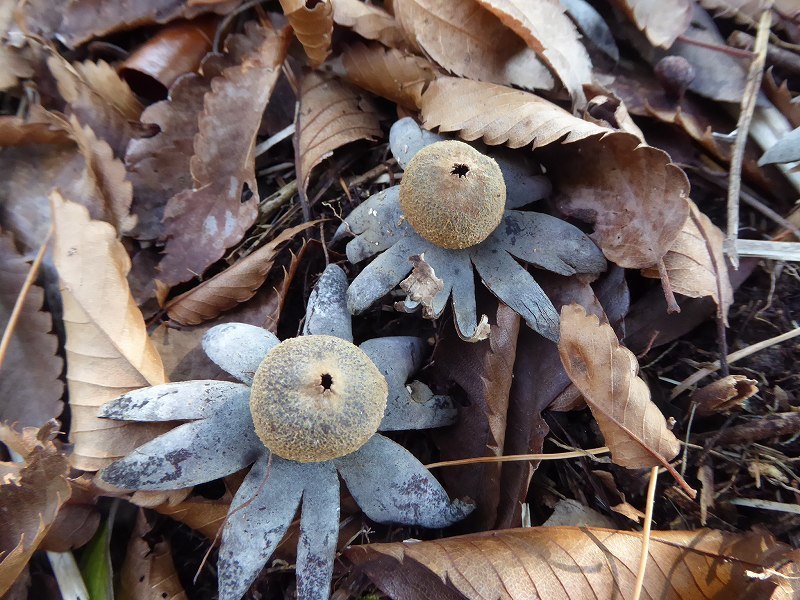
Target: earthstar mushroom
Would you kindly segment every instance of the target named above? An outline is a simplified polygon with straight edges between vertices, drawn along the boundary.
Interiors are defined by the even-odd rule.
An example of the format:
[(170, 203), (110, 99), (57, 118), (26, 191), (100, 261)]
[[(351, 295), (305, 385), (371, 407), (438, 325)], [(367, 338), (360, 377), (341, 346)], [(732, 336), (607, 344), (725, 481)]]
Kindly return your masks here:
[[(426, 317), (439, 318), (452, 297), (454, 321), (460, 338), (475, 342), (488, 336), (487, 317), (477, 318), (473, 265), (488, 289), (523, 318), (530, 327), (549, 339), (558, 340), (559, 321), (556, 309), (531, 274), (519, 261), (563, 275), (604, 272), (606, 265), (605, 257), (589, 236), (570, 223), (546, 214), (519, 209), (550, 194), (550, 185), (545, 178), (518, 161), (487, 157), (462, 142), (444, 141), (444, 137), (421, 129), (411, 118), (398, 120), (390, 131), (390, 147), (400, 166), (406, 169), (401, 184), (374, 194), (350, 212), (334, 236), (334, 241), (353, 234), (345, 249), (349, 261), (354, 264), (375, 257), (354, 279), (347, 292), (348, 307), (354, 315), (366, 311), (399, 284), (415, 268), (410, 261), (424, 260), (444, 285), (424, 306), (409, 297), (401, 306), (406, 312), (422, 306)], [(468, 188), (470, 196), (459, 193)]]
[[(407, 387), (408, 377), (421, 366), (425, 344), (422, 339), (402, 336), (371, 339), (355, 347), (345, 297), (347, 282), (343, 271), (332, 264), (326, 269), (308, 301), (303, 336), (282, 342), (262, 328), (236, 323), (215, 326), (204, 335), (203, 348), (211, 359), (242, 383), (208, 380), (171, 383), (135, 390), (102, 406), (99, 417), (133, 421), (188, 421), (140, 447), (99, 473), (99, 479), (120, 488), (134, 490), (170, 490), (194, 486), (252, 466), (232, 501), (222, 535), (218, 565), (220, 600), (238, 600), (248, 589), (285, 534), (302, 503), (297, 558), (297, 595), (300, 600), (328, 598), (339, 529), (339, 474), (355, 500), (370, 520), (442, 528), (464, 518), (475, 507), (468, 501), (451, 501), (443, 488), (409, 451), (376, 431), (440, 427), (452, 423), (456, 413), (448, 397), (436, 396), (419, 381)], [(276, 426), (293, 428), (291, 435), (273, 436)], [(315, 407), (328, 414), (322, 419), (312, 418)], [(305, 439), (321, 434), (322, 443), (311, 444)], [(305, 404), (309, 412), (293, 415), (293, 410)], [(292, 369), (278, 374), (292, 360)], [(332, 443), (337, 436), (347, 443)]]

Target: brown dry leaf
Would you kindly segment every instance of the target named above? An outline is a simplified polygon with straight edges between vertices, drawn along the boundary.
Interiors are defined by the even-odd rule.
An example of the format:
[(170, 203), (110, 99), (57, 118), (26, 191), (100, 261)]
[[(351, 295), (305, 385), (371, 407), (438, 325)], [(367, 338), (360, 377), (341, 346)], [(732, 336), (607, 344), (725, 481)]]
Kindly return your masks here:
[(533, 94), (492, 84), (442, 76), (431, 83), (422, 100), (423, 125), (429, 129), (438, 128), (440, 132), (456, 131), (466, 140), (482, 139), (489, 145), (504, 144), (516, 149), (532, 144), (534, 148), (548, 147), (541, 155), (549, 175), (555, 179), (559, 208), (568, 214), (595, 223), (593, 237), (608, 259), (626, 268), (644, 268), (655, 264), (669, 250), (686, 220), (689, 183), (686, 176), (663, 151), (641, 144), (634, 135), (609, 129), (578, 119), (559, 107)]
[[(468, 405), (461, 408), (458, 423), (435, 432), (435, 441), (441, 452), (442, 461), (473, 456), (499, 456), (504, 453), (510, 392), (513, 382), (513, 375), (521, 317), (501, 302), (496, 309), (496, 323), (492, 322), (490, 338), (473, 344), (464, 344), (456, 334), (454, 328), (450, 327), (435, 348), (431, 361), (444, 389), (456, 384), (466, 392)], [(470, 522), (481, 528), (495, 527), (501, 495), (502, 463), (488, 463), (447, 468), (437, 474), (453, 497), (472, 497), (478, 503)]]
[(53, 76), (56, 80), (59, 92), (66, 102), (70, 111), (80, 124), (90, 127), (98, 137), (109, 144), (116, 157), (123, 157), (128, 143), (135, 135), (134, 127), (142, 111), (142, 107), (128, 86), (106, 62), (95, 63), (89, 62), (71, 64), (59, 55), (54, 54), (49, 57), (47, 64)]
[(758, 393), (757, 381), (742, 375), (728, 375), (693, 392), (691, 397), (692, 401), (697, 403), (696, 416), (706, 416), (714, 414), (729, 413), (731, 409), (740, 406), (747, 399)]
[(190, 290), (171, 300), (165, 307), (169, 318), (184, 325), (195, 325), (214, 318), (220, 314), (253, 297), (256, 291), (264, 282), (281, 247), (298, 233), (320, 222), (312, 221), (282, 231), (277, 237), (251, 254), (233, 264), (227, 269)]
[(303, 80), (296, 123), (295, 142), (295, 157), (298, 186), (301, 196), (305, 196), (312, 170), (337, 149), (348, 143), (363, 139), (373, 140), (381, 137), (382, 133), (379, 124), (377, 110), (373, 103), (367, 96), (351, 86), (331, 76), (315, 72), (309, 72)]
[(571, 96), (576, 106), (583, 106), (586, 100), (582, 85), (592, 82), (592, 65), (588, 54), (580, 39), (577, 29), (558, 0), (477, 0), (480, 4), (494, 14), (505, 25), (520, 37), (559, 78)]
[(56, 190), (50, 195), (55, 229), (52, 254), (60, 278), (66, 334), (67, 377), (72, 418), (70, 440), (75, 446), (70, 462), (77, 468), (88, 471), (98, 470), (170, 428), (162, 424), (125, 423), (96, 417), (98, 406), (130, 390), (149, 385), (157, 385), (166, 381), (160, 357), (147, 336), (143, 318), (130, 293), (126, 277), (130, 267), (130, 260), (113, 227), (105, 222), (92, 220), (83, 206), (65, 199)]
[(635, 355), (620, 345), (616, 334), (610, 325), (600, 323), (596, 315), (587, 315), (584, 308), (575, 303), (561, 308), (559, 352), (567, 374), (583, 395), (597, 421), (614, 463), (629, 468), (664, 466), (673, 472), (668, 462), (678, 454), (680, 447), (678, 440), (668, 428), (664, 416), (651, 400), (647, 384), (637, 376), (638, 364)]
[(438, 76), (440, 70), (426, 59), (391, 48), (386, 48), (377, 44), (368, 45), (357, 43), (345, 48), (340, 55), (343, 71), (342, 76), (352, 83), (377, 95), (388, 99), (408, 109), (416, 111), (420, 108), (422, 95), (430, 82)]
[(334, 20), (331, 0), (280, 0), (281, 7), (298, 40), (302, 45), (312, 67), (320, 66), (330, 53), (331, 41)]
[[(42, 311), (45, 290), (35, 285), (30, 288), (0, 368), (0, 422), (16, 423), (21, 426), (40, 426), (61, 414), (63, 407), (62, 398), (65, 386), (60, 378), (63, 367), (63, 359), (57, 355), (58, 341), (52, 331), (52, 319), (49, 313)], [(12, 311), (30, 268), (22, 255), (18, 253), (11, 235), (0, 232), (0, 331), (5, 331)]]
[(232, 497), (229, 493), (219, 499), (208, 499), (198, 496), (193, 496), (177, 504), (173, 505), (166, 503), (153, 507), (154, 510), (188, 526), (192, 529), (200, 533), (210, 540), (214, 540), (225, 521)]
[[(674, 243), (663, 259), (672, 289), (679, 294), (695, 298), (711, 296), (717, 304), (719, 313), (727, 325), (728, 310), (733, 300), (733, 292), (729, 277), (723, 249), (724, 235), (692, 201), (687, 199), (689, 214), (685, 223)], [(651, 268), (641, 271), (644, 276), (659, 279), (658, 269)]]
[(188, 280), (221, 258), (226, 249), (238, 242), (257, 217), (259, 199), (254, 167), (254, 151), (256, 138), (263, 113), (279, 75), (289, 41), (288, 28), (277, 32), (260, 28), (253, 33), (261, 38), (252, 51), (244, 56), (241, 64), (227, 68), (211, 84), (211, 91), (205, 95), (204, 108), (199, 117), (199, 131), (194, 140), (194, 155), (191, 160), (191, 171), (194, 181), (194, 189), (187, 189), (172, 197), (166, 206), (164, 219), (168, 240), (160, 267), (159, 280), (170, 286)]
[(39, 429), (29, 428), (20, 433), (4, 424), (0, 425), (0, 440), (23, 456), (24, 463), (0, 463), (4, 475), (0, 489), (0, 595), (4, 594), (12, 585), (54, 522), (59, 511), (70, 496), (71, 488), (66, 478), (69, 473), (68, 461), (52, 442), (57, 424), (53, 423)]
[(389, 13), (379, 7), (367, 4), (359, 0), (331, 0), (333, 4), (333, 19), (336, 24), (350, 28), (364, 38), (377, 41), (389, 47), (398, 47), (403, 45), (405, 40), (403, 34), (395, 20)]
[(120, 583), (118, 593), (119, 600), (184, 600), (188, 598), (178, 577), (172, 557), (171, 547), (168, 540), (164, 539), (154, 543), (150, 539), (151, 526), (147, 522), (144, 511), (140, 509), (130, 539), (120, 575)]
[[(34, 65), (30, 58), (30, 48), (24, 48), (20, 49), (0, 42), (0, 91), (5, 91), (17, 85), (18, 81), (33, 76), (34, 72)], [(18, 0), (0, 0), (0, 40), (6, 41), (9, 30), (15, 26), (15, 11)]]
[(455, 3), (450, 0), (395, 0), (393, 4), (396, 17), (410, 43), (448, 71), (471, 79), (518, 86), (527, 89), (551, 89), (554, 83), (551, 74), (522, 39), (512, 35), (499, 19), (474, 0), (463, 0)]
[(120, 235), (135, 226), (136, 218), (129, 213), (133, 195), (131, 182), (127, 178), (125, 166), (122, 161), (114, 157), (111, 147), (102, 139), (98, 139), (93, 130), (87, 125), (82, 126), (73, 114), (69, 120), (69, 131), (85, 161), (85, 168), (82, 180), (83, 188), (81, 198), (90, 212), (92, 218), (106, 221), (112, 224)]
[(131, 235), (140, 239), (163, 239), (165, 235), (162, 220), (165, 206), (169, 198), (186, 189), (191, 189), (193, 183), (190, 168), (190, 163), (193, 152), (194, 137), (198, 130), (198, 115), (203, 108), (204, 96), (209, 90), (212, 79), (221, 72), (223, 67), (210, 58), (202, 64), (203, 75), (192, 73), (181, 77), (170, 89), (168, 99), (152, 104), (141, 115), (142, 123), (158, 125), (159, 132), (151, 137), (131, 140), (127, 148), (125, 160), (129, 178), (133, 186), (132, 212), (139, 218), (137, 224)]
[(640, 30), (644, 32), (651, 44), (665, 48), (669, 48), (682, 33), (686, 32), (691, 22), (693, 5), (692, 0), (616, 0), (617, 5), (624, 10)]
[[(396, 600), (427, 598), (486, 600), (509, 599), (518, 600), (572, 600), (578, 598), (632, 598), (641, 550), (641, 533), (595, 528), (561, 527), (538, 527), (479, 533), (435, 541), (363, 545), (349, 548), (343, 553), (385, 593)], [(772, 579), (761, 580), (748, 576), (747, 571), (759, 573), (776, 564), (790, 549), (770, 536), (755, 533), (739, 535), (705, 529), (694, 531), (653, 531), (651, 536), (642, 597), (681, 600), (706, 600), (710, 598), (766, 598), (778, 582)]]
[[(62, 19), (51, 32), (46, 30), (45, 34), (58, 33), (59, 40), (70, 47), (76, 47), (91, 39), (119, 31), (132, 29), (156, 23), (163, 24), (179, 18), (191, 19), (201, 14), (211, 12), (225, 14), (236, 8), (240, 4), (239, 0), (217, 0), (200, 4), (170, 0), (140, 0), (122, 3), (117, 0), (71, 0), (65, 3)], [(48, 10), (56, 10), (49, 6)]]
[(70, 144), (70, 138), (62, 128), (50, 120), (39, 120), (34, 112), (40, 114), (44, 109), (36, 105), (25, 119), (15, 116), (6, 115), (0, 116), (0, 146), (17, 146), (43, 144)]

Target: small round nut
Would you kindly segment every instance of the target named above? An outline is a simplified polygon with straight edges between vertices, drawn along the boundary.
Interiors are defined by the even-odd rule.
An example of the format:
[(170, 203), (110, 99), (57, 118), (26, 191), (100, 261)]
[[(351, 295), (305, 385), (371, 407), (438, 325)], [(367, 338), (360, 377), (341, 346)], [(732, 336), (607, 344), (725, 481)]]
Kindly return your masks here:
[(506, 188), (502, 173), (496, 161), (461, 141), (442, 141), (424, 147), (408, 163), (400, 187), (400, 203), (403, 213), (412, 227), (424, 238), (440, 247), (451, 249), (461, 249), (473, 246), (485, 240), (500, 223), (505, 208)]
[(668, 96), (678, 100), (682, 99), (686, 91), (696, 77), (696, 72), (691, 63), (681, 56), (673, 55), (668, 55), (659, 60), (654, 67), (654, 73)]
[(256, 371), (251, 392), (250, 407), (256, 432), (266, 447), (279, 456), (299, 462), (319, 462), (343, 456), (360, 448), (377, 430), (384, 415), (388, 394), (388, 387), (384, 376), (367, 355), (354, 344), (333, 336), (314, 335), (288, 339), (269, 352)]

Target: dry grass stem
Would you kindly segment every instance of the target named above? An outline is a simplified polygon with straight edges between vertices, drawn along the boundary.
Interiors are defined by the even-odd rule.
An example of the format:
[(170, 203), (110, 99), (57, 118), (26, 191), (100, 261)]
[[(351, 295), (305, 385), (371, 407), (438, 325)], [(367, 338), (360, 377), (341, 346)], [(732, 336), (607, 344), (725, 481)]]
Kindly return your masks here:
[(650, 473), (650, 477), (647, 495), (644, 528), (642, 534), (642, 547), (638, 571), (634, 589), (633, 600), (639, 600), (641, 595), (649, 553), (650, 536), (655, 493), (659, 467), (652, 467)]

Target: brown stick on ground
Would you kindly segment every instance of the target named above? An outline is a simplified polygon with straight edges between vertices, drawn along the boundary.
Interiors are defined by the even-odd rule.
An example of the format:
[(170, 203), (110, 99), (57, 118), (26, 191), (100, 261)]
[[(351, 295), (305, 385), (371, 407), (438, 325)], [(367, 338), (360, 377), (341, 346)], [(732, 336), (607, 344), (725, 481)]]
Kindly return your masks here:
[[(800, 413), (790, 412), (788, 413), (780, 413), (759, 417), (751, 421), (731, 427), (719, 434), (715, 445), (729, 444), (745, 444), (769, 438), (796, 434), (800, 433)], [(717, 435), (717, 432), (709, 432), (693, 436), (692, 443), (701, 443), (705, 440)]]

